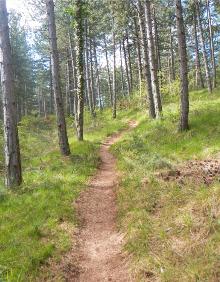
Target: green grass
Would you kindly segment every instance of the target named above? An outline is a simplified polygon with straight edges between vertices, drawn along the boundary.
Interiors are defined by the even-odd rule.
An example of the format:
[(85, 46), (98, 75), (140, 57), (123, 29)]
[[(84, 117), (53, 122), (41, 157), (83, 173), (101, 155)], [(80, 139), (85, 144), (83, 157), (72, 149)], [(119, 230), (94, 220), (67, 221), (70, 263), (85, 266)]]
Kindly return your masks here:
[(123, 173), (121, 185), (118, 194), (119, 216), (119, 222), (127, 236), (126, 250), (133, 255), (133, 270), (136, 275), (137, 281), (147, 281), (151, 279), (155, 281), (179, 282), (202, 281), (220, 281), (220, 248), (220, 184), (217, 182), (208, 187), (191, 183), (181, 186), (173, 182), (165, 182), (157, 178), (155, 173), (177, 167), (188, 160), (209, 158), (219, 156), (220, 142), (220, 129), (219, 125), (220, 107), (219, 88), (212, 96), (203, 91), (192, 92), (190, 96), (190, 131), (181, 133), (177, 131), (178, 119), (178, 108), (176, 102), (166, 102), (163, 119), (158, 121), (150, 121), (143, 115), (137, 128), (124, 136), (123, 140), (113, 146), (112, 150), (118, 158), (118, 167)]
[[(63, 227), (64, 222), (72, 229), (78, 223), (74, 212), (73, 203), (81, 191), (86, 187), (86, 183), (88, 179), (94, 172), (99, 162), (98, 151), (101, 141), (107, 136), (125, 127), (127, 119), (133, 116), (135, 112), (129, 111), (128, 116), (124, 113), (120, 114), (118, 120), (112, 120), (110, 111), (106, 111), (102, 114), (98, 114), (97, 119), (92, 121), (86, 114), (86, 133), (84, 142), (77, 142), (74, 136), (74, 130), (71, 126), (72, 120), (68, 119), (68, 127), (69, 137), (72, 155), (69, 157), (61, 157), (57, 144), (57, 139), (55, 121), (54, 116), (47, 119), (30, 117), (24, 118), (19, 127), (24, 181), (22, 186), (12, 191), (6, 190), (3, 185), (3, 173), (1, 174), (2, 180), (0, 194), (0, 281), (32, 281), (39, 276), (39, 268), (43, 264), (51, 257), (55, 260), (59, 260), (63, 252), (67, 251), (70, 246), (70, 234), (66, 233)], [(3, 167), (3, 156), (0, 156), (0, 167)], [(1, 147), (2, 145), (2, 134), (1, 136)]]

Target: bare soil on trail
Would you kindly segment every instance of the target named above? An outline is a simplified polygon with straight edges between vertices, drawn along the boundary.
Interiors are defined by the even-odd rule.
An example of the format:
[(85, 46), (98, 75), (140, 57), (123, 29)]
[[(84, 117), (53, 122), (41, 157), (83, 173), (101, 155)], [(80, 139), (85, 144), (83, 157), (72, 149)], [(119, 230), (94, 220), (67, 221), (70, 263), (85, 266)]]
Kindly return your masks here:
[[(116, 168), (116, 160), (109, 150), (110, 146), (119, 140), (123, 134), (123, 131), (107, 138), (100, 148), (100, 157), (101, 163), (96, 174), (91, 180), (89, 184), (89, 189), (83, 192), (77, 201), (76, 205), (76, 209), (78, 213), (80, 222), (80, 226), (76, 236), (76, 242), (69, 254), (67, 254), (62, 263), (62, 270), (65, 281), (92, 282), (110, 281), (125, 282), (133, 281), (129, 274), (128, 267), (129, 263), (129, 259), (123, 251), (124, 237), (117, 229), (116, 223), (117, 219), (116, 194), (119, 178)], [(130, 120), (129, 125), (130, 129), (136, 127), (136, 122)]]

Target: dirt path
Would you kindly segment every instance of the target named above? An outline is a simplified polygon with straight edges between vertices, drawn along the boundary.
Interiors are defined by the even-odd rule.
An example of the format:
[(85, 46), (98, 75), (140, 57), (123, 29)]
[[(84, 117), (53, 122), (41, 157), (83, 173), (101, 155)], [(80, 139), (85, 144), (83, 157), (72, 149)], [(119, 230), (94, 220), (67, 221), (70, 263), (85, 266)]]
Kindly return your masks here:
[[(123, 235), (118, 232), (116, 225), (116, 218), (117, 214), (116, 205), (116, 195), (115, 191), (118, 183), (118, 175), (116, 169), (116, 160), (109, 150), (110, 146), (119, 140), (123, 133), (122, 132), (107, 138), (105, 142), (100, 149), (100, 154), (101, 164), (96, 174), (90, 182), (89, 189), (82, 193), (76, 204), (79, 215), (81, 226), (77, 236), (77, 246), (72, 249), (72, 260), (77, 260), (76, 266), (66, 267), (65, 281), (91, 282), (108, 281), (127, 282), (133, 280), (129, 278), (128, 267), (128, 260), (122, 252), (123, 242)], [(135, 127), (136, 123), (132, 121), (129, 124), (130, 128)]]

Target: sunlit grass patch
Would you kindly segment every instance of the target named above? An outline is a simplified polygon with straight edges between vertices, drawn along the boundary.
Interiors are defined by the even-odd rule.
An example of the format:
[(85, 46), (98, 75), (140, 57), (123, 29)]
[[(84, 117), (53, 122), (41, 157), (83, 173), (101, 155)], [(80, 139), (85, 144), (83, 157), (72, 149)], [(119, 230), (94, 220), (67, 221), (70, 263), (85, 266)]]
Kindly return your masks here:
[(148, 281), (147, 279), (162, 281), (218, 281), (220, 277), (219, 253), (220, 229), (219, 221), (220, 215), (220, 185), (218, 180), (209, 186), (191, 182), (187, 182), (183, 185), (170, 181), (166, 182), (156, 177), (158, 172), (175, 169), (183, 163), (193, 159), (197, 160), (219, 156), (220, 140), (219, 118), (220, 114), (220, 98), (217, 92), (210, 96), (204, 91), (191, 93), (190, 130), (181, 134), (177, 129), (178, 119), (178, 108), (176, 103), (169, 103), (165, 105), (163, 118), (158, 121), (150, 121), (146, 118), (142, 120), (137, 128), (128, 134), (118, 143), (113, 146), (112, 150), (118, 158), (118, 166), (123, 173), (122, 181), (118, 194), (119, 216), (119, 222), (127, 237), (126, 250), (133, 254), (133, 269), (138, 281)]
[[(68, 129), (70, 145), (72, 153), (70, 157), (61, 157), (57, 143), (57, 135), (56, 130), (55, 117), (41, 118), (31, 117), (27, 117), (23, 119), (19, 126), (19, 130), (21, 149), (24, 182), (22, 186), (11, 191), (5, 190), (2, 180), (0, 194), (0, 280), (7, 281), (33, 281), (39, 274), (38, 272), (41, 265), (51, 257), (56, 260), (70, 247), (70, 235), (63, 226), (67, 224), (72, 231), (77, 223), (73, 205), (74, 201), (85, 187), (88, 179), (95, 171), (99, 162), (98, 150), (101, 142), (106, 136), (127, 126), (126, 123), (129, 118), (125, 113), (121, 113), (118, 120), (112, 120), (110, 111), (106, 111), (101, 114), (98, 114), (96, 120), (92, 120), (86, 112), (85, 141), (81, 142), (77, 141), (74, 134), (73, 119), (68, 118)], [(3, 166), (3, 157), (1, 154), (0, 159), (0, 166)], [(2, 144), (2, 134), (1, 136), (1, 146)]]

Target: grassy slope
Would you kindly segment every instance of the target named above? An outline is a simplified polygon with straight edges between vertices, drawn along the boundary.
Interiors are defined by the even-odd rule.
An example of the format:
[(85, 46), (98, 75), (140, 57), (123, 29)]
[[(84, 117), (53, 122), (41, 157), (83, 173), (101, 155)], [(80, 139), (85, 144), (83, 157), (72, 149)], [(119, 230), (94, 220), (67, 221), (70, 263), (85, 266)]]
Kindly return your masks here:
[[(127, 115), (120, 114), (118, 121), (112, 121), (110, 111), (97, 116), (96, 122), (91, 122), (87, 116), (86, 121), (86, 141), (79, 143), (74, 138), (70, 138), (70, 142), (72, 154), (69, 158), (61, 157), (57, 145), (55, 122), (54, 118), (50, 118), (46, 121), (38, 118), (26, 118), (22, 122), (19, 129), (21, 144), (24, 174), (24, 185), (15, 191), (6, 191), (1, 182), (0, 198), (0, 281), (32, 281), (38, 274), (39, 266), (52, 256), (58, 259), (60, 254), (68, 249), (70, 241), (69, 235), (63, 230), (62, 226), (64, 222), (70, 225), (76, 225), (76, 220), (72, 203), (82, 189), (84, 188), (89, 176), (94, 173), (99, 161), (97, 152), (101, 141), (108, 135), (120, 129), (125, 126)], [(71, 125), (71, 121), (69, 121), (69, 136), (74, 135)], [(3, 157), (0, 155), (0, 166), (3, 167)]]
[(155, 172), (177, 166), (182, 162), (193, 159), (202, 159), (218, 154), (220, 146), (220, 129), (219, 125), (220, 109), (220, 98), (217, 90), (211, 97), (204, 91), (191, 93), (191, 110), (190, 114), (191, 130), (183, 133), (177, 132), (178, 115), (176, 103), (167, 103), (164, 109), (164, 119), (160, 121), (149, 121), (143, 116), (138, 127), (132, 132), (126, 135), (124, 139), (112, 148), (118, 158), (118, 165), (123, 173), (122, 182), (118, 195), (118, 200), (120, 211), (120, 223), (127, 235), (127, 250), (133, 254), (134, 260), (134, 269), (139, 281), (179, 281), (183, 282), (198, 281), (220, 281), (220, 248), (220, 186), (219, 182), (214, 183), (209, 187), (199, 187), (191, 183), (182, 187), (170, 182), (166, 183), (155, 178)]

